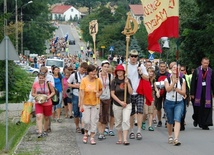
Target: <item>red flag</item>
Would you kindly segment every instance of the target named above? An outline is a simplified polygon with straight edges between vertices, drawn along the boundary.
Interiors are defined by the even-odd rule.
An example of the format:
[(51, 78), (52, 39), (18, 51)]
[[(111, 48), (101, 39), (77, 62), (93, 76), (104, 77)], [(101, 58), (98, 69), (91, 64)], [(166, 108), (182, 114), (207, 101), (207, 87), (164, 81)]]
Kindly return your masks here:
[(179, 30), (179, 0), (141, 0), (142, 2), (144, 13), (144, 24), (148, 33), (148, 50), (150, 50), (156, 52), (162, 52), (161, 48), (158, 42), (158, 40), (162, 37), (171, 37), (178, 38)]

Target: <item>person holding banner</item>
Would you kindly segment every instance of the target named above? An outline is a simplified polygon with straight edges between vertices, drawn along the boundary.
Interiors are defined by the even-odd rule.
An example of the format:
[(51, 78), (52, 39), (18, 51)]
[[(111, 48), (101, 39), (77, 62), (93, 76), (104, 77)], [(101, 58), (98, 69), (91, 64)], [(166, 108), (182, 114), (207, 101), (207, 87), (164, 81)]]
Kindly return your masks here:
[[(180, 127), (181, 121), (183, 115), (184, 109), (184, 103), (183, 98), (186, 94), (186, 83), (184, 78), (179, 77), (177, 73), (178, 71), (178, 67), (181, 67), (175, 64), (172, 68), (172, 72), (171, 76), (166, 78), (164, 82), (165, 87), (166, 91), (166, 98), (164, 104), (164, 109), (166, 113), (167, 120), (168, 138), (168, 143), (177, 146), (181, 145), (181, 143), (178, 139), (180, 131)], [(174, 125), (174, 140), (172, 135), (173, 127), (173, 123)]]

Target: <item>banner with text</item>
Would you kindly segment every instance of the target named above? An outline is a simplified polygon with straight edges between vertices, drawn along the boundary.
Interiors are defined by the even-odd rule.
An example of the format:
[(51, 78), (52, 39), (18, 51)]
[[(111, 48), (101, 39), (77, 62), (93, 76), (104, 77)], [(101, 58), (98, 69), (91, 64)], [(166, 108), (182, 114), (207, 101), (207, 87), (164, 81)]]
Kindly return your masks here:
[(142, 2), (144, 13), (144, 24), (148, 33), (148, 50), (154, 51), (157, 52), (162, 52), (160, 45), (157, 41), (162, 37), (171, 37), (178, 38), (179, 32), (179, 0), (141, 0)]

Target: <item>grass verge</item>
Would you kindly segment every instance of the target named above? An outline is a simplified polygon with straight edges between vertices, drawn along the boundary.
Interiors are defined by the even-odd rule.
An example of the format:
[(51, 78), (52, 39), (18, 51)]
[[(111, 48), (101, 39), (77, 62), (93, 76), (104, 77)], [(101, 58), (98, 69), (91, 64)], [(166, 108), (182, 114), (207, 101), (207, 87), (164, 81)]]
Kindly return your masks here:
[[(8, 125), (8, 152), (6, 153), (11, 153), (14, 148), (18, 143), (21, 139), (31, 124), (32, 123), (26, 124), (22, 123), (19, 125), (14, 124), (16, 123), (9, 122)], [(0, 123), (0, 130), (1, 128), (0, 133), (0, 154), (4, 152), (5, 151), (6, 143), (6, 124), (4, 123)]]

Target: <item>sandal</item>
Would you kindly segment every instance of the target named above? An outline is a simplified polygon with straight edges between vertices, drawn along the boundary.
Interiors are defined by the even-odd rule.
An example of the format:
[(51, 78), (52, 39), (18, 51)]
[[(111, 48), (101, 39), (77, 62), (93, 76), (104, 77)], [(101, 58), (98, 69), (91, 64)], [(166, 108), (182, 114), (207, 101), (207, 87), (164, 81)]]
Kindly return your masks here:
[(76, 129), (76, 133), (81, 133), (81, 129), (79, 127), (77, 128)]
[(114, 132), (113, 131), (109, 131), (109, 136), (115, 136)]
[(146, 123), (144, 121), (142, 124), (142, 128), (141, 126), (142, 130), (144, 130), (146, 129)]
[(155, 120), (153, 120), (153, 124), (157, 124), (157, 121)]
[(130, 139), (135, 139), (135, 135), (132, 131), (129, 136)]
[(151, 125), (148, 129), (150, 131), (154, 131), (154, 129)]
[(118, 144), (122, 144), (122, 141), (119, 140), (115, 143)]
[(91, 137), (90, 142), (91, 145), (96, 145), (96, 143), (93, 137), (92, 139)]
[(83, 139), (83, 143), (86, 144), (87, 144), (88, 140), (88, 136), (86, 135), (84, 135)]
[(123, 144), (126, 145), (130, 145), (130, 143), (126, 141), (124, 141)]
[(142, 137), (141, 133), (137, 133), (136, 135), (136, 139), (139, 140), (143, 139), (142, 138)]

